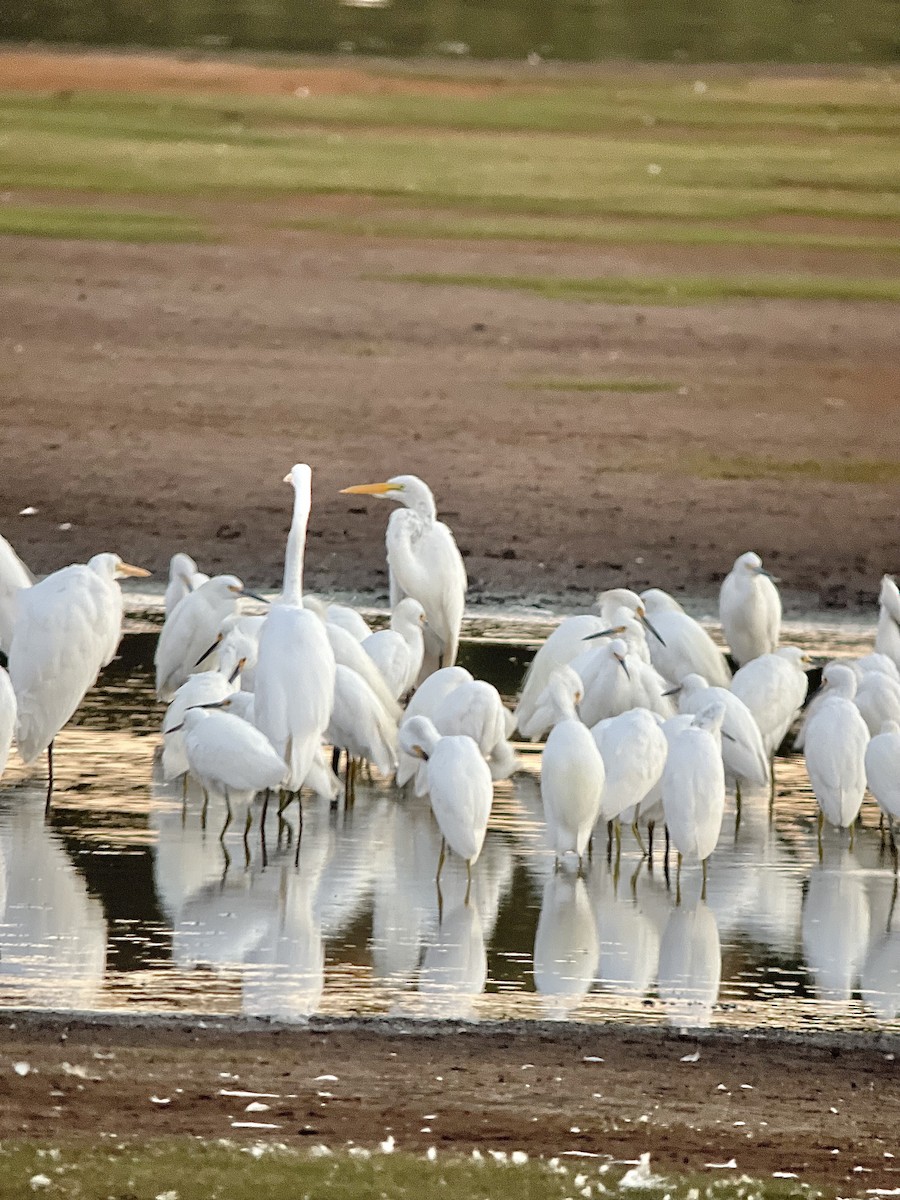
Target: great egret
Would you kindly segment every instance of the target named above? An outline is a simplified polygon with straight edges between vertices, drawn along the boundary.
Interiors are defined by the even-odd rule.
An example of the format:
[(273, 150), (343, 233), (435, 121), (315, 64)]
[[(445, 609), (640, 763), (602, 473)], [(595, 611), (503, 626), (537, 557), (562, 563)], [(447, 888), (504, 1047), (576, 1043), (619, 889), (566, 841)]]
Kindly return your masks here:
[(649, 589), (641, 594), (646, 613), (659, 636), (646, 639), (652, 664), (669, 683), (678, 684), (688, 674), (693, 672), (702, 675), (713, 686), (729, 687), (731, 674), (723, 654), (703, 627), (685, 612), (681, 605), (661, 589)]
[(703, 898), (705, 898), (708, 859), (717, 844), (724, 814), (725, 780), (721, 746), (721, 732), (726, 713), (724, 703), (714, 700), (700, 712), (694, 715), (693, 724), (675, 737), (670, 744), (662, 779), (662, 801), (666, 825), (672, 842), (678, 853), (679, 875), (682, 858), (699, 859), (703, 870)]
[(364, 641), (373, 631), (358, 611), (346, 605), (334, 603), (327, 604), (317, 596), (306, 594), (303, 598), (304, 607), (310, 608), (320, 616), (323, 621), (339, 626), (360, 642)]
[(382, 775), (389, 776), (395, 768), (397, 757), (397, 725), (366, 681), (350, 668), (337, 663), (336, 667), (334, 705), (325, 737), (332, 746), (347, 751), (348, 787), (351, 776), (350, 759), (364, 759), (374, 764)]
[(900, 589), (892, 576), (886, 575), (882, 578), (879, 597), (880, 609), (874, 650), (887, 656), (900, 668)]
[(15, 729), (17, 708), (15, 694), (8, 673), (4, 668), (0, 667), (0, 778), (1, 780), (7, 764)]
[(18, 611), (9, 658), (9, 673), (17, 701), (16, 741), (25, 764), (32, 763), (43, 750), (48, 750), (48, 806), (53, 786), (52, 743), (59, 730), (68, 722), (102, 668), (112, 660), (121, 637), (122, 595), (116, 580), (120, 577), (147, 577), (150, 572), (123, 562), (116, 554), (104, 553), (92, 557), (87, 564), (75, 564), (56, 572), (18, 594)]
[(164, 600), (164, 611), (168, 618), (181, 600), (208, 580), (209, 576), (199, 571), (196, 562), (187, 553), (176, 553), (170, 560), (169, 575)]
[(763, 568), (761, 558), (755, 552), (747, 552), (737, 558), (731, 571), (723, 581), (720, 591), (719, 612), (724, 635), (740, 667), (762, 654), (774, 652), (779, 642), (782, 609), (780, 595), (771, 574)]
[(552, 674), (545, 690), (545, 704), (549, 710), (552, 727), (541, 758), (541, 793), (547, 825), (557, 861), (568, 853), (574, 853), (581, 863), (600, 812), (605, 779), (603, 759), (589, 730), (576, 716), (576, 706), (582, 698), (582, 681), (570, 667), (560, 667)]
[(679, 712), (698, 714), (715, 701), (723, 707), (722, 738), (722, 756), (726, 773), (734, 779), (739, 787), (744, 782), (761, 786), (769, 782), (769, 762), (758, 725), (749, 709), (735, 694), (725, 688), (711, 687), (700, 675), (692, 674), (685, 677), (679, 690)]
[(398, 700), (413, 688), (421, 671), (424, 653), (424, 634), (425, 612), (419, 601), (407, 596), (397, 604), (391, 615), (389, 628), (371, 634), (360, 644), (381, 672), (393, 697)]
[(421, 479), (413, 475), (400, 475), (381, 483), (358, 485), (343, 489), (343, 494), (366, 494), (394, 500), (405, 507), (389, 516), (386, 538), (392, 609), (404, 595), (418, 600), (425, 611), (427, 622), (426, 660), (422, 673), (427, 674), (440, 667), (453, 665), (456, 659), (467, 586), (466, 571), (453, 534), (446, 524), (438, 520), (433, 493)]
[(886, 818), (892, 847), (896, 858), (896, 849), (893, 832), (893, 821), (900, 817), (900, 722), (888, 720), (866, 746), (864, 762), (868, 787)]
[(819, 848), (821, 857), (821, 833), (823, 818), (836, 827), (850, 827), (852, 840), (852, 826), (860, 810), (866, 788), (865, 753), (870, 737), (865, 721), (854, 703), (856, 676), (849, 667), (834, 663), (827, 665), (823, 674), (824, 700), (809, 721), (805, 733), (804, 751), (810, 782), (819, 805)]
[[(405, 711), (400, 719), (400, 723), (404, 724), (415, 716), (420, 715), (432, 718), (444, 700), (451, 692), (465, 683), (472, 682), (473, 678), (469, 671), (459, 666), (440, 668), (420, 684), (410, 700)], [(396, 783), (403, 787), (417, 772), (422, 760), (405, 753), (401, 745)]]
[(238, 597), (247, 594), (240, 579), (232, 575), (218, 575), (183, 597), (166, 621), (160, 634), (154, 657), (157, 695), (160, 700), (170, 701), (176, 691), (196, 669), (208, 650), (217, 640), (222, 623), (235, 612)]
[(491, 769), (492, 779), (506, 779), (516, 768), (515, 751), (507, 739), (507, 714), (498, 691), (493, 685), (481, 680), (471, 680), (452, 690), (433, 711), (433, 722), (441, 735), (467, 735), (475, 741)]
[(30, 572), (7, 540), (0, 535), (0, 650), (9, 655), (13, 629), (17, 612), (17, 594), (20, 589), (32, 587), (33, 578)]
[[(482, 851), (493, 798), (493, 785), (489, 769), (474, 741), (466, 736), (441, 736), (428, 718), (416, 715), (399, 729), (400, 744), (405, 752), (426, 761), (428, 790), (432, 808), (444, 840), (451, 850), (467, 863), (467, 878), (471, 883), (471, 869)], [(444, 860), (443, 845), (436, 874), (439, 879)]]
[(294, 508), (287, 546), (282, 601), (272, 606), (261, 632), (255, 682), (255, 721), (290, 768), (286, 785), (296, 793), (306, 781), (329, 800), (337, 794), (338, 782), (331, 772), (322, 772), (322, 739), (331, 717), (334, 702), (336, 663), (328, 635), (319, 617), (302, 606), (303, 573), (306, 535), (311, 508), (311, 468), (305, 464), (296, 464), (284, 479), (294, 487)]

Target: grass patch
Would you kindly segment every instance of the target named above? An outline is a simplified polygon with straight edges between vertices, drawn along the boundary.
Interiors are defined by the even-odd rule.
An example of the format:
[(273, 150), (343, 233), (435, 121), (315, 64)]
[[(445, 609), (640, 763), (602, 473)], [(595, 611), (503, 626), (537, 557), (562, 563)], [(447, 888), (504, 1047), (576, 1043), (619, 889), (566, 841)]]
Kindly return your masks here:
[[(646, 127), (641, 136), (616, 137), (599, 125), (590, 138), (564, 131), (537, 130), (526, 137), (498, 130), (416, 129), (412, 114), (401, 127), (335, 129), (307, 121), (302, 101), (290, 98), (250, 105), (241, 97), (168, 99), (130, 96), (78, 95), (69, 100), (9, 94), (0, 97), (0, 187), (160, 195), (259, 195), (340, 194), (400, 198), (417, 206), (478, 206), (506, 214), (558, 216), (613, 215), (700, 221), (743, 219), (784, 214), (847, 218), (900, 219), (896, 138), (887, 133), (830, 133), (794, 141), (756, 131), (739, 139)], [(248, 110), (274, 111), (294, 114), (266, 124), (248, 122)], [(552, 91), (529, 101), (553, 106), (561, 93)], [(407, 97), (413, 106), (436, 98)], [(489, 98), (477, 102), (489, 110), (498, 101)]]
[(0, 235), (10, 235), (114, 241), (128, 243), (166, 243), (208, 242), (214, 239), (201, 223), (190, 218), (169, 214), (106, 211), (82, 208), (0, 205)]
[(587, 393), (595, 392), (610, 393), (659, 393), (676, 391), (679, 385), (673, 382), (649, 380), (596, 380), (555, 378), (510, 382), (512, 388)]
[(741, 299), (768, 299), (802, 301), (861, 301), (900, 302), (900, 280), (843, 278), (798, 275), (780, 276), (753, 275), (740, 277), (677, 276), (585, 278), (522, 277), (466, 274), (409, 273), (394, 275), (372, 274), (363, 277), (386, 282), (416, 283), (435, 286), (457, 286), (528, 292), (544, 298), (618, 304), (639, 304), (671, 306)]
[(691, 457), (686, 464), (690, 473), (709, 479), (807, 479), (841, 483), (887, 485), (900, 484), (900, 462), (889, 460), (806, 460), (794, 461), (752, 456), (722, 457), (710, 455)]
[(855, 235), (730, 228), (717, 224), (648, 221), (637, 223), (598, 223), (590, 225), (562, 216), (552, 220), (490, 214), (397, 217), (378, 213), (364, 216), (317, 216), (294, 219), (287, 223), (287, 228), (354, 236), (452, 240), (506, 240), (560, 242), (591, 245), (652, 245), (768, 247), (808, 250), (867, 252), (882, 254), (900, 254), (900, 239)]
[[(277, 1200), (334, 1195), (342, 1198), (451, 1196), (458, 1200), (553, 1200), (590, 1191), (625, 1196), (635, 1192), (617, 1188), (627, 1168), (595, 1160), (570, 1162), (532, 1160), (522, 1165), (494, 1161), (487, 1152), (481, 1162), (442, 1153), (432, 1163), (422, 1155), (395, 1153), (352, 1158), (349, 1153), (321, 1155), (261, 1143), (255, 1147), (189, 1142), (152, 1142), (137, 1146), (111, 1141), (94, 1148), (67, 1146), (44, 1149), (5, 1142), (0, 1153), (0, 1200), (17, 1200), (32, 1195), (60, 1198), (108, 1197), (112, 1200), (209, 1200), (213, 1197), (249, 1200), (264, 1196)], [(755, 1181), (734, 1172), (670, 1176), (655, 1186), (641, 1187), (640, 1195), (650, 1200), (685, 1200), (692, 1193), (695, 1200), (778, 1200), (792, 1196), (818, 1200), (827, 1194), (795, 1179)], [(582, 1173), (585, 1177), (576, 1189), (574, 1179)]]

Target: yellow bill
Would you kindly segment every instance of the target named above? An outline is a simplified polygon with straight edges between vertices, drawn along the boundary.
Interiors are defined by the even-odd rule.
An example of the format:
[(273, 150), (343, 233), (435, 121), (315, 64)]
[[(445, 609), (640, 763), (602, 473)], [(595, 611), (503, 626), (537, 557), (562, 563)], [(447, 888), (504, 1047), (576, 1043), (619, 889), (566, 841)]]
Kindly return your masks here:
[(380, 483), (366, 484), (353, 486), (342, 489), (340, 494), (360, 494), (383, 495), (395, 490), (401, 490), (398, 484), (387, 482), (382, 482)]
[(146, 578), (151, 576), (152, 572), (146, 569), (123, 562), (120, 563), (117, 569), (117, 573), (127, 577), (142, 578)]

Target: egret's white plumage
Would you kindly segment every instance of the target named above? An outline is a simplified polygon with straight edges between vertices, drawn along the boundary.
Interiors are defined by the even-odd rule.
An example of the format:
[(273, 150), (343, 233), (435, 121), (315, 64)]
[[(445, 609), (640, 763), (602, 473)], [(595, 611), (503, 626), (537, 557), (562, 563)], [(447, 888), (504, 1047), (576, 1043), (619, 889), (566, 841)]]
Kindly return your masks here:
[(652, 664), (669, 683), (678, 684), (687, 674), (694, 673), (704, 676), (712, 686), (730, 687), (731, 674), (723, 654), (703, 627), (685, 612), (675, 599), (660, 589), (649, 589), (641, 594), (647, 616), (659, 636), (646, 638)]
[(492, 779), (507, 778), (516, 768), (515, 752), (507, 739), (507, 714), (498, 691), (493, 685), (481, 680), (471, 680), (450, 691), (433, 711), (433, 721), (441, 736), (466, 734), (475, 741), (491, 769)]
[(574, 873), (559, 871), (551, 875), (545, 883), (533, 950), (533, 963), (535, 987), (555, 1016), (567, 1016), (589, 990), (596, 973), (600, 950), (597, 925), (584, 880)]
[(390, 515), (386, 536), (387, 558), (390, 575), (392, 608), (404, 595), (418, 600), (425, 612), (427, 623), (426, 660), (422, 673), (429, 674), (438, 667), (453, 665), (456, 659), (467, 585), (466, 571), (452, 532), (446, 524), (438, 520), (434, 496), (426, 484), (415, 475), (400, 475), (378, 484), (358, 485), (342, 490), (348, 494), (370, 494), (395, 501), (404, 507)]
[(399, 732), (400, 744), (406, 753), (426, 760), (430, 803), (442, 835), (450, 849), (471, 867), (477, 861), (484, 843), (493, 795), (493, 785), (489, 769), (475, 742), (468, 736), (441, 736), (428, 718), (417, 716), (404, 723)]
[(286, 478), (294, 487), (294, 507), (286, 554), (282, 602), (272, 606), (261, 631), (255, 683), (255, 722), (288, 765), (287, 787), (298, 792), (313, 771), (309, 785), (329, 799), (337, 794), (338, 782), (331, 772), (323, 771), (322, 739), (331, 717), (334, 702), (336, 663), (326, 629), (317, 615), (302, 606), (303, 570), (307, 527), (311, 508), (311, 470), (307, 464), (296, 464)]
[(15, 729), (17, 708), (15, 694), (8, 673), (4, 668), (0, 667), (0, 778), (1, 780), (7, 764)]
[(759, 656), (740, 668), (733, 678), (731, 692), (743, 703), (753, 716), (759, 729), (767, 757), (771, 759), (799, 714), (807, 694), (808, 682), (804, 667), (809, 660), (807, 655), (798, 647), (782, 647), (773, 653)]
[(646, 709), (636, 708), (592, 726), (591, 733), (603, 758), (605, 781), (602, 795), (600, 818), (607, 821), (617, 819), (628, 809), (641, 804), (661, 778), (666, 761), (668, 744), (656, 716)]
[(849, 667), (833, 663), (827, 666), (823, 674), (824, 697), (822, 702), (808, 722), (805, 733), (804, 753), (811, 785), (823, 814), (830, 824), (840, 827), (849, 827), (859, 813), (866, 787), (865, 752), (870, 739), (868, 728), (854, 702), (857, 678)]
[(699, 675), (691, 674), (683, 680), (679, 694), (679, 712), (698, 714), (714, 702), (721, 704), (723, 710), (722, 735), (722, 757), (727, 774), (737, 780), (759, 785), (769, 783), (769, 762), (758, 725), (749, 709), (737, 696), (727, 689), (712, 687)]
[(900, 722), (889, 720), (884, 723), (880, 731), (872, 737), (865, 749), (864, 762), (868, 787), (885, 816), (891, 821), (900, 818)]
[(763, 654), (774, 652), (779, 643), (782, 607), (778, 590), (770, 574), (764, 570), (760, 557), (753, 552), (747, 552), (737, 558), (731, 571), (724, 580), (720, 590), (719, 611), (723, 632), (734, 657), (740, 666)]
[(886, 674), (879, 671), (870, 671), (863, 674), (858, 684), (854, 701), (865, 721), (871, 736), (879, 733), (885, 721), (900, 722), (900, 685)]
[(682, 856), (704, 862), (714, 850), (720, 833), (724, 811), (725, 781), (721, 749), (721, 728), (726, 715), (724, 704), (715, 700), (694, 717), (693, 724), (675, 737), (670, 744), (662, 779), (662, 799), (665, 819), (672, 843)]
[(183, 597), (172, 611), (161, 631), (154, 656), (157, 697), (165, 701), (171, 700), (175, 692), (197, 668), (198, 661), (217, 640), (222, 623), (235, 612), (238, 598), (244, 591), (242, 581), (233, 575), (218, 575)]
[[(209, 671), (193, 675), (177, 690), (164, 715), (162, 723), (163, 743), (162, 760), (163, 776), (168, 782), (187, 773), (189, 766), (185, 749), (183, 724), (186, 711), (196, 707), (217, 704), (231, 696), (237, 686), (226, 675), (218, 671)], [(234, 712), (229, 705), (229, 712)]]
[(9, 658), (9, 672), (18, 705), (16, 739), (21, 756), (28, 764), (48, 747), (61, 728), (68, 722), (102, 668), (112, 660), (121, 637), (122, 597), (116, 579), (121, 576), (145, 577), (150, 573), (125, 563), (115, 554), (98, 554), (85, 565), (75, 564), (49, 575), (39, 583), (19, 593), (18, 611)]
[(541, 793), (549, 835), (557, 858), (572, 852), (581, 860), (586, 850), (594, 826), (600, 814), (605, 775), (603, 759), (591, 733), (576, 715), (576, 706), (581, 698), (581, 680), (570, 667), (561, 667), (552, 674), (545, 690), (546, 703), (550, 710), (553, 727), (547, 739), (541, 761)]
[(900, 590), (894, 578), (888, 575), (882, 577), (879, 598), (879, 616), (875, 644), (876, 652), (886, 655), (900, 668)]
[(185, 553), (177, 553), (170, 558), (169, 576), (164, 599), (164, 614), (168, 618), (181, 600), (208, 580), (209, 576), (199, 571), (196, 563), (192, 557)]
[(32, 587), (33, 578), (30, 572), (7, 540), (0, 535), (0, 651), (9, 654), (13, 631), (18, 609), (17, 595), (21, 589)]
[(593, 614), (579, 614), (565, 619), (557, 626), (540, 647), (528, 667), (515, 712), (517, 727), (524, 738), (539, 737), (544, 730), (532, 735), (535, 714), (553, 671), (570, 663), (585, 651), (585, 640), (608, 629), (608, 622), (601, 616)]
[[(465, 683), (472, 682), (472, 675), (467, 669), (457, 666), (440, 668), (420, 684), (410, 700), (399, 722), (403, 724), (418, 714), (432, 719), (443, 701), (452, 691)], [(418, 757), (406, 754), (401, 745), (396, 779), (398, 786), (404, 786), (416, 774), (422, 760)]]
[(389, 715), (395, 720), (400, 720), (401, 710), (387, 682), (374, 661), (364, 650), (361, 643), (342, 625), (334, 623), (326, 619), (323, 626), (336, 663), (347, 667), (360, 675), (377, 697)]
[(258, 791), (280, 787), (287, 773), (286, 764), (262, 732), (240, 718), (219, 709), (191, 708), (184, 715), (183, 728), (185, 752), (191, 774), (197, 778), (205, 789), (225, 796), (227, 800), (248, 804)]
[(364, 651), (372, 659), (384, 678), (392, 696), (398, 700), (412, 688), (420, 674), (424, 653), (424, 636), (425, 610), (418, 601), (410, 597), (405, 597), (396, 605), (391, 615), (389, 628), (370, 634), (361, 644)]
[(339, 626), (360, 642), (364, 641), (373, 631), (358, 611), (346, 605), (334, 603), (326, 604), (320, 597), (309, 594), (303, 596), (303, 605), (313, 611), (328, 623)]
[(351, 758), (364, 759), (374, 764), (382, 775), (388, 776), (396, 767), (397, 753), (397, 725), (366, 681), (349, 667), (336, 664), (334, 701), (330, 721), (325, 734), (326, 739), (332, 746), (346, 751)]

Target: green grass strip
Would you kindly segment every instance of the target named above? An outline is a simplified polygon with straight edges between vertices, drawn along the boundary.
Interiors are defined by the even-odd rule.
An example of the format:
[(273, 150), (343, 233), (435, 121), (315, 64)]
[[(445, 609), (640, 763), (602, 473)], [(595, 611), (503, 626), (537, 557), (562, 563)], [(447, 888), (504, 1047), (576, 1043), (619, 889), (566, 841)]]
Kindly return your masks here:
[(900, 484), (900, 462), (893, 460), (782, 460), (769, 457), (740, 456), (732, 457), (711, 455), (705, 456), (689, 456), (685, 464), (688, 473), (711, 479), (732, 479), (799, 478), (840, 483), (886, 485)]
[(127, 243), (169, 243), (208, 242), (214, 239), (199, 221), (177, 215), (62, 207), (0, 205), (0, 235), (12, 235), (67, 239), (106, 240)]
[(584, 393), (600, 392), (605, 393), (660, 393), (677, 391), (679, 384), (667, 381), (645, 380), (595, 380), (554, 378), (517, 381), (511, 382), (509, 386), (515, 388), (548, 391), (560, 391)]
[(739, 299), (765, 299), (807, 301), (859, 301), (900, 302), (900, 279), (866, 279), (796, 275), (782, 276), (746, 276), (724, 277), (694, 276), (567, 278), (465, 274), (409, 273), (394, 275), (368, 275), (363, 278), (389, 282), (415, 283), (434, 286), (456, 286), (527, 292), (548, 299), (599, 302), (628, 305), (639, 304), (671, 306)]

